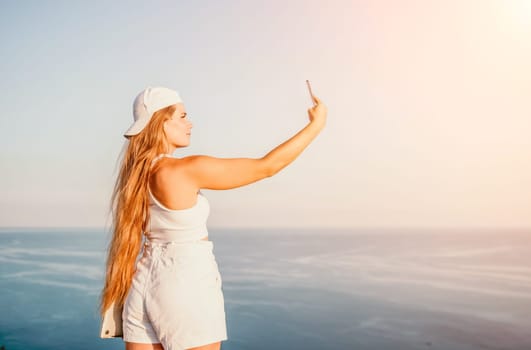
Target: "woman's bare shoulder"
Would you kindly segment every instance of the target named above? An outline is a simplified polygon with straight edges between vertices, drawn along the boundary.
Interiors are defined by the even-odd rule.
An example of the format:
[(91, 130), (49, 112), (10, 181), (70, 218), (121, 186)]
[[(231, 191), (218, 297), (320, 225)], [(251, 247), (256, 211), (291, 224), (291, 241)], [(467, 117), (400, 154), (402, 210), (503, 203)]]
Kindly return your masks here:
[(190, 155), (183, 157), (175, 157), (167, 158), (165, 162), (161, 164), (160, 170), (164, 169), (164, 173), (171, 174), (176, 174), (183, 173), (189, 168), (194, 166), (194, 161), (201, 157), (209, 157), (202, 155)]
[(195, 196), (200, 189), (197, 185), (195, 180), (189, 176), (186, 170), (187, 162), (181, 158), (168, 158), (160, 161), (159, 165), (153, 171), (150, 176), (150, 187), (153, 194), (165, 205), (169, 208), (176, 209), (183, 207), (188, 207), (194, 202)]

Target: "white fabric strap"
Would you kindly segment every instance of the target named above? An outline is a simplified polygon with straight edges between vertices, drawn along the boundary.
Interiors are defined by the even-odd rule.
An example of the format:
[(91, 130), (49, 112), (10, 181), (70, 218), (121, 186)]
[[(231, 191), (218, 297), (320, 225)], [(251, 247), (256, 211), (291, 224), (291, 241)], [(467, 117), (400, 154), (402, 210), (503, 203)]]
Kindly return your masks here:
[(152, 160), (151, 165), (152, 168), (155, 163), (157, 161), (164, 157), (173, 158), (173, 156), (169, 154), (165, 154), (163, 153), (158, 155)]

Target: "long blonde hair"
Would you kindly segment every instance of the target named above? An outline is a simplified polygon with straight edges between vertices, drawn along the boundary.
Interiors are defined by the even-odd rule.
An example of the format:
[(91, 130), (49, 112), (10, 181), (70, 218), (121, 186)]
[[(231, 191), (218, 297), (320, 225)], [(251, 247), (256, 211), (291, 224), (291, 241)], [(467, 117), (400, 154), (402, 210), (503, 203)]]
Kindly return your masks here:
[(118, 307), (123, 306), (132, 281), (135, 270), (135, 263), (141, 247), (143, 233), (149, 220), (149, 212), (148, 183), (151, 163), (158, 154), (167, 152), (167, 143), (163, 127), (164, 121), (170, 119), (176, 109), (176, 105), (171, 105), (154, 113), (150, 121), (140, 133), (130, 137), (121, 162), (120, 169), (114, 188), (111, 200), (112, 224), (112, 237), (108, 247), (105, 284), (100, 297), (100, 312), (102, 316), (114, 301)]

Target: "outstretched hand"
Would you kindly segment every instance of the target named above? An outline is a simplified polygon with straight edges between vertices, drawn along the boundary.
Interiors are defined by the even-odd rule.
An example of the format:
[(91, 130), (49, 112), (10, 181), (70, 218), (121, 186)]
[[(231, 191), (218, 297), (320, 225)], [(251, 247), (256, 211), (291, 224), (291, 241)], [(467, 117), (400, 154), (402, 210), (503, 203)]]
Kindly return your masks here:
[(324, 105), (320, 99), (314, 95), (312, 95), (312, 98), (314, 102), (314, 106), (308, 109), (308, 113), (310, 122), (312, 123), (316, 123), (323, 127), (326, 123), (327, 115), (327, 109), (326, 105)]

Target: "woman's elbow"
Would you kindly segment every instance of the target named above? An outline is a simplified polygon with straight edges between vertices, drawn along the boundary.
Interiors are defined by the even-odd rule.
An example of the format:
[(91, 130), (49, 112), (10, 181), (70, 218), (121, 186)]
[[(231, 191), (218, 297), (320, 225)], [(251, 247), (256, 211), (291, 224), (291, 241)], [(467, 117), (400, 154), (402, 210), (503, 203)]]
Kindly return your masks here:
[(260, 159), (262, 172), (263, 173), (265, 177), (271, 177), (275, 175), (279, 170), (278, 166), (275, 164), (269, 159), (264, 157)]

